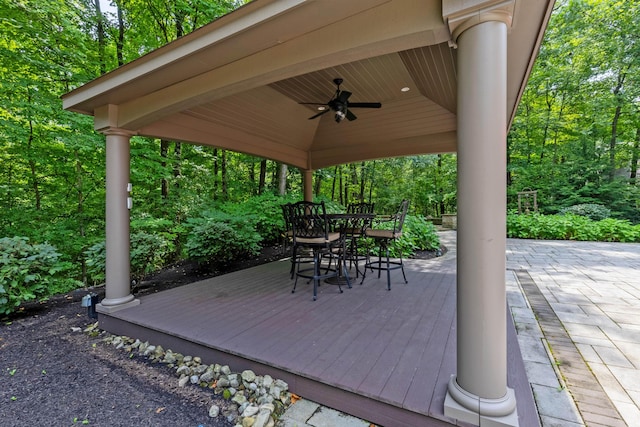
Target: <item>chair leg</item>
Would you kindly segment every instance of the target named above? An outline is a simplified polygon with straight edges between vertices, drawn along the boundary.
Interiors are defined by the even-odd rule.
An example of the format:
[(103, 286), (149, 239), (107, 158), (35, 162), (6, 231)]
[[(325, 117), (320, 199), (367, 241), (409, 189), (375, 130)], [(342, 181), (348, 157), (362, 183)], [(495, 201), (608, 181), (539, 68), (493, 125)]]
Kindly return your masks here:
[(297, 251), (295, 246), (294, 245), (292, 249), (291, 263), (290, 274), (292, 280), (294, 278), (296, 261)]
[[(379, 249), (379, 253), (378, 266), (381, 267), (382, 267), (382, 260), (383, 246), (386, 247), (383, 242), (385, 241), (381, 240), (380, 242)], [(378, 272), (378, 278), (380, 278), (381, 274), (381, 270), (379, 267)], [(387, 262), (388, 260), (388, 248), (387, 250)]]
[(406, 285), (408, 282), (405, 274), (403, 261), (402, 257), (402, 253), (400, 253), (400, 265), (403, 276)]
[(318, 276), (319, 278), (320, 274), (320, 268), (321, 256), (319, 252), (314, 250), (314, 266), (313, 289), (313, 300), (316, 301), (317, 299), (317, 290), (319, 282)]
[(373, 274), (374, 268), (372, 267), (371, 256), (371, 247), (367, 246), (366, 254), (365, 259), (365, 264), (363, 268), (362, 277), (362, 281), (361, 279), (360, 285), (362, 285), (366, 277), (367, 270), (367, 266), (371, 271)]
[[(343, 277), (347, 280), (346, 281), (349, 289), (351, 289), (352, 288), (350, 280), (349, 274), (346, 263), (345, 254), (343, 250), (342, 258), (341, 262), (340, 260), (337, 262), (342, 264)], [(341, 288), (339, 280), (338, 282), (338, 286), (341, 293), (343, 293), (343, 291)]]
[(292, 291), (290, 292), (295, 293), (296, 288), (297, 284), (298, 276), (296, 273), (295, 278), (294, 285)]
[(387, 283), (387, 290), (391, 291), (390, 271), (391, 271), (390, 267), (389, 250), (388, 245), (384, 245), (386, 246), (386, 263)]
[(360, 285), (362, 285), (366, 277), (367, 265), (369, 265), (370, 262), (369, 253), (367, 249), (367, 254), (366, 256), (365, 263), (362, 275), (362, 279), (361, 280)]

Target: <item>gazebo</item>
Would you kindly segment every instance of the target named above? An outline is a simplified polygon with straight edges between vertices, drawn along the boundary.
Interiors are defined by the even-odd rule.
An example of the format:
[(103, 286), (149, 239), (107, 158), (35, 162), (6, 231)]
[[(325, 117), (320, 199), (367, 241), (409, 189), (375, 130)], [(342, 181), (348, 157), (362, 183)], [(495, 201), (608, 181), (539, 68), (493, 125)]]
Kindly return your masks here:
[[(131, 293), (129, 275), (129, 139), (136, 135), (214, 146), (267, 158), (299, 168), (303, 172), (305, 200), (312, 197), (312, 174), (315, 169), (362, 160), (431, 153), (458, 152), (457, 372), (450, 381), (444, 405), (444, 414), (459, 421), (480, 425), (518, 425), (514, 392), (507, 386), (505, 258), (506, 188), (506, 136), (532, 67), (553, 7), (553, 0), (256, 0), (177, 40), (64, 95), (64, 109), (94, 116), (95, 129), (106, 136), (106, 296), (97, 309), (105, 315), (140, 303)], [(379, 101), (383, 108), (354, 109), (357, 120), (340, 120), (335, 110), (309, 121), (319, 111), (304, 102), (329, 102), (336, 90), (334, 78), (343, 78), (341, 89), (352, 93), (348, 103)]]

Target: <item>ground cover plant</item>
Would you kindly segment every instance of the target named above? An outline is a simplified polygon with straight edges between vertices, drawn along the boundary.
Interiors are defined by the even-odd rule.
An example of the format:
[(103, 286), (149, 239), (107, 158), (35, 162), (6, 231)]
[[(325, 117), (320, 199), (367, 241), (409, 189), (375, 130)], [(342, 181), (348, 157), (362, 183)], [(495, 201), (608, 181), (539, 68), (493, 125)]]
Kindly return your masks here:
[(507, 236), (513, 238), (560, 240), (600, 241), (617, 242), (640, 242), (640, 224), (634, 226), (630, 221), (610, 218), (599, 220), (593, 220), (586, 216), (571, 214), (560, 215), (526, 214), (511, 213), (507, 217)]

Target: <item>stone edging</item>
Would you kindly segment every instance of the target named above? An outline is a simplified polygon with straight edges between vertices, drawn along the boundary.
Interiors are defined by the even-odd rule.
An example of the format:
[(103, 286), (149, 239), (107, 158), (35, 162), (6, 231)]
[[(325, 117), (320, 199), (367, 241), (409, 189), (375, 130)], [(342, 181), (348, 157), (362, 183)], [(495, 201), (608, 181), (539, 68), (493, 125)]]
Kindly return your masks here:
[[(255, 427), (274, 427), (276, 421), (292, 403), (292, 394), (288, 392), (288, 384), (280, 379), (274, 379), (268, 375), (260, 376), (250, 370), (246, 370), (241, 373), (233, 373), (228, 365), (210, 364), (203, 364), (201, 358), (181, 354), (152, 344), (128, 337), (112, 335), (98, 329), (98, 321), (86, 328), (84, 332), (92, 336), (106, 335), (101, 341), (130, 354), (145, 357), (151, 362), (164, 364), (173, 370), (178, 378), (177, 382), (178, 386), (183, 387), (189, 384), (211, 389), (216, 395), (232, 402), (238, 410), (227, 415), (227, 420), (234, 423), (236, 427), (250, 426)], [(209, 408), (209, 416), (215, 419), (220, 413), (220, 408), (214, 404)]]

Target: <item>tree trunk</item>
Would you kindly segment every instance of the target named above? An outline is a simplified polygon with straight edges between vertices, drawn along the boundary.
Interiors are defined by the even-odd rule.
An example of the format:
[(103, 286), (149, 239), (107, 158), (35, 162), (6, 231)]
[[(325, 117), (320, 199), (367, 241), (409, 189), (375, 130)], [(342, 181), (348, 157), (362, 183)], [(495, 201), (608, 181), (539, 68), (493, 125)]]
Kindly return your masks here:
[(287, 176), (288, 168), (286, 164), (282, 163), (280, 166), (279, 187), (279, 195), (283, 196), (286, 195), (287, 183)]
[(221, 175), (222, 197), (225, 201), (229, 199), (228, 188), (227, 160), (226, 150), (222, 149), (221, 152)]
[(347, 188), (345, 190), (346, 195), (345, 202), (347, 204), (351, 202), (352, 200), (357, 199), (360, 201), (358, 193), (353, 190), (358, 187), (358, 177), (356, 165), (352, 163), (353, 164), (349, 164), (350, 179), (347, 184)]
[(621, 115), (621, 106), (617, 104), (611, 126), (611, 138), (609, 144), (609, 168), (608, 181), (611, 182), (614, 180), (615, 172), (615, 158), (617, 139), (617, 127), (620, 115)]
[(173, 169), (173, 175), (175, 179), (174, 182), (174, 186), (177, 190), (180, 186), (180, 181), (179, 179), (181, 175), (181, 149), (182, 147), (180, 142), (175, 142), (174, 150)]
[(560, 127), (560, 123), (563, 118), (564, 109), (565, 105), (565, 93), (563, 92), (561, 96), (560, 105), (558, 115), (557, 122), (554, 127), (553, 146), (553, 165), (558, 164), (557, 152), (558, 150), (558, 139)]
[(338, 175), (339, 181), (339, 203), (343, 205), (344, 205), (344, 201), (343, 196), (344, 192), (343, 191), (343, 182), (342, 167), (338, 168), (338, 172), (339, 176)]
[[(27, 145), (29, 154), (28, 156), (29, 160), (28, 161), (31, 178), (31, 185), (33, 189), (34, 193), (35, 201), (35, 209), (39, 211), (41, 208), (41, 195), (39, 185), (39, 180), (37, 176), (37, 172), (36, 168), (37, 164), (34, 159), (32, 147), (34, 136), (33, 123), (30, 119), (29, 124), (29, 136)], [(29, 101), (31, 98), (29, 95)]]
[(446, 207), (444, 201), (444, 195), (443, 197), (444, 190), (442, 187), (442, 155), (438, 154), (437, 168), (436, 179), (436, 191), (438, 196), (437, 201), (438, 199), (438, 212), (441, 218), (446, 212)]
[(359, 200), (364, 203), (365, 197), (365, 187), (367, 175), (366, 177), (366, 162), (363, 161), (361, 164), (361, 176), (360, 183), (359, 196)]
[(96, 20), (97, 26), (96, 30), (98, 42), (98, 50), (100, 70), (101, 75), (106, 73), (105, 46), (105, 32), (104, 17), (101, 11), (100, 0), (94, 0), (94, 4), (96, 15)]
[(334, 171), (332, 185), (331, 200), (334, 201), (335, 199), (335, 194), (336, 186), (338, 171), (338, 167), (337, 165), (334, 169)]
[(218, 196), (218, 180), (219, 166), (218, 149), (214, 148), (213, 152), (214, 162), (214, 170), (213, 174), (214, 178), (213, 187), (213, 193), (212, 198), (213, 200), (217, 200)]
[(321, 174), (315, 174), (314, 191), (314, 196), (318, 196), (320, 195), (322, 183), (322, 179), (323, 175)]
[[(165, 140), (166, 139), (161, 139), (160, 144), (160, 148), (161, 164), (164, 176), (166, 174), (167, 160), (168, 157), (169, 141)], [(161, 195), (162, 199), (167, 199), (169, 192), (169, 183), (167, 177), (163, 176), (161, 180)]]
[(542, 161), (545, 156), (546, 141), (547, 141), (550, 123), (552, 110), (553, 100), (549, 93), (549, 89), (547, 86), (546, 96), (546, 100), (545, 98), (547, 108), (546, 111), (546, 118), (544, 126), (543, 135), (541, 146), (540, 159), (540, 164)]
[(124, 16), (122, 11), (123, 1), (125, 0), (116, 0), (115, 4), (117, 8), (118, 32), (118, 36), (116, 40), (116, 54), (117, 58), (118, 66), (122, 66), (124, 63), (124, 53), (123, 55), (124, 41), (125, 27)]
[(262, 159), (260, 163), (259, 181), (258, 188), (258, 194), (262, 194), (264, 192), (266, 181), (267, 164), (267, 160), (266, 159)]
[(615, 172), (615, 157), (617, 141), (617, 127), (621, 113), (623, 100), (621, 99), (620, 92), (623, 86), (626, 75), (626, 72), (621, 72), (618, 78), (617, 84), (613, 91), (613, 94), (616, 100), (616, 107), (611, 124), (611, 138), (609, 144), (609, 170), (608, 179), (610, 183), (614, 180)]
[(375, 171), (376, 161), (374, 160), (371, 168), (371, 172), (370, 174), (371, 180), (369, 189), (369, 193), (368, 200), (370, 204), (372, 201), (372, 194), (374, 186), (375, 178)]
[(255, 168), (256, 165), (254, 159), (250, 159), (249, 161), (248, 168), (248, 177), (252, 194), (256, 194), (254, 193), (260, 194), (258, 190), (254, 192), (254, 189), (257, 189), (256, 177)]

